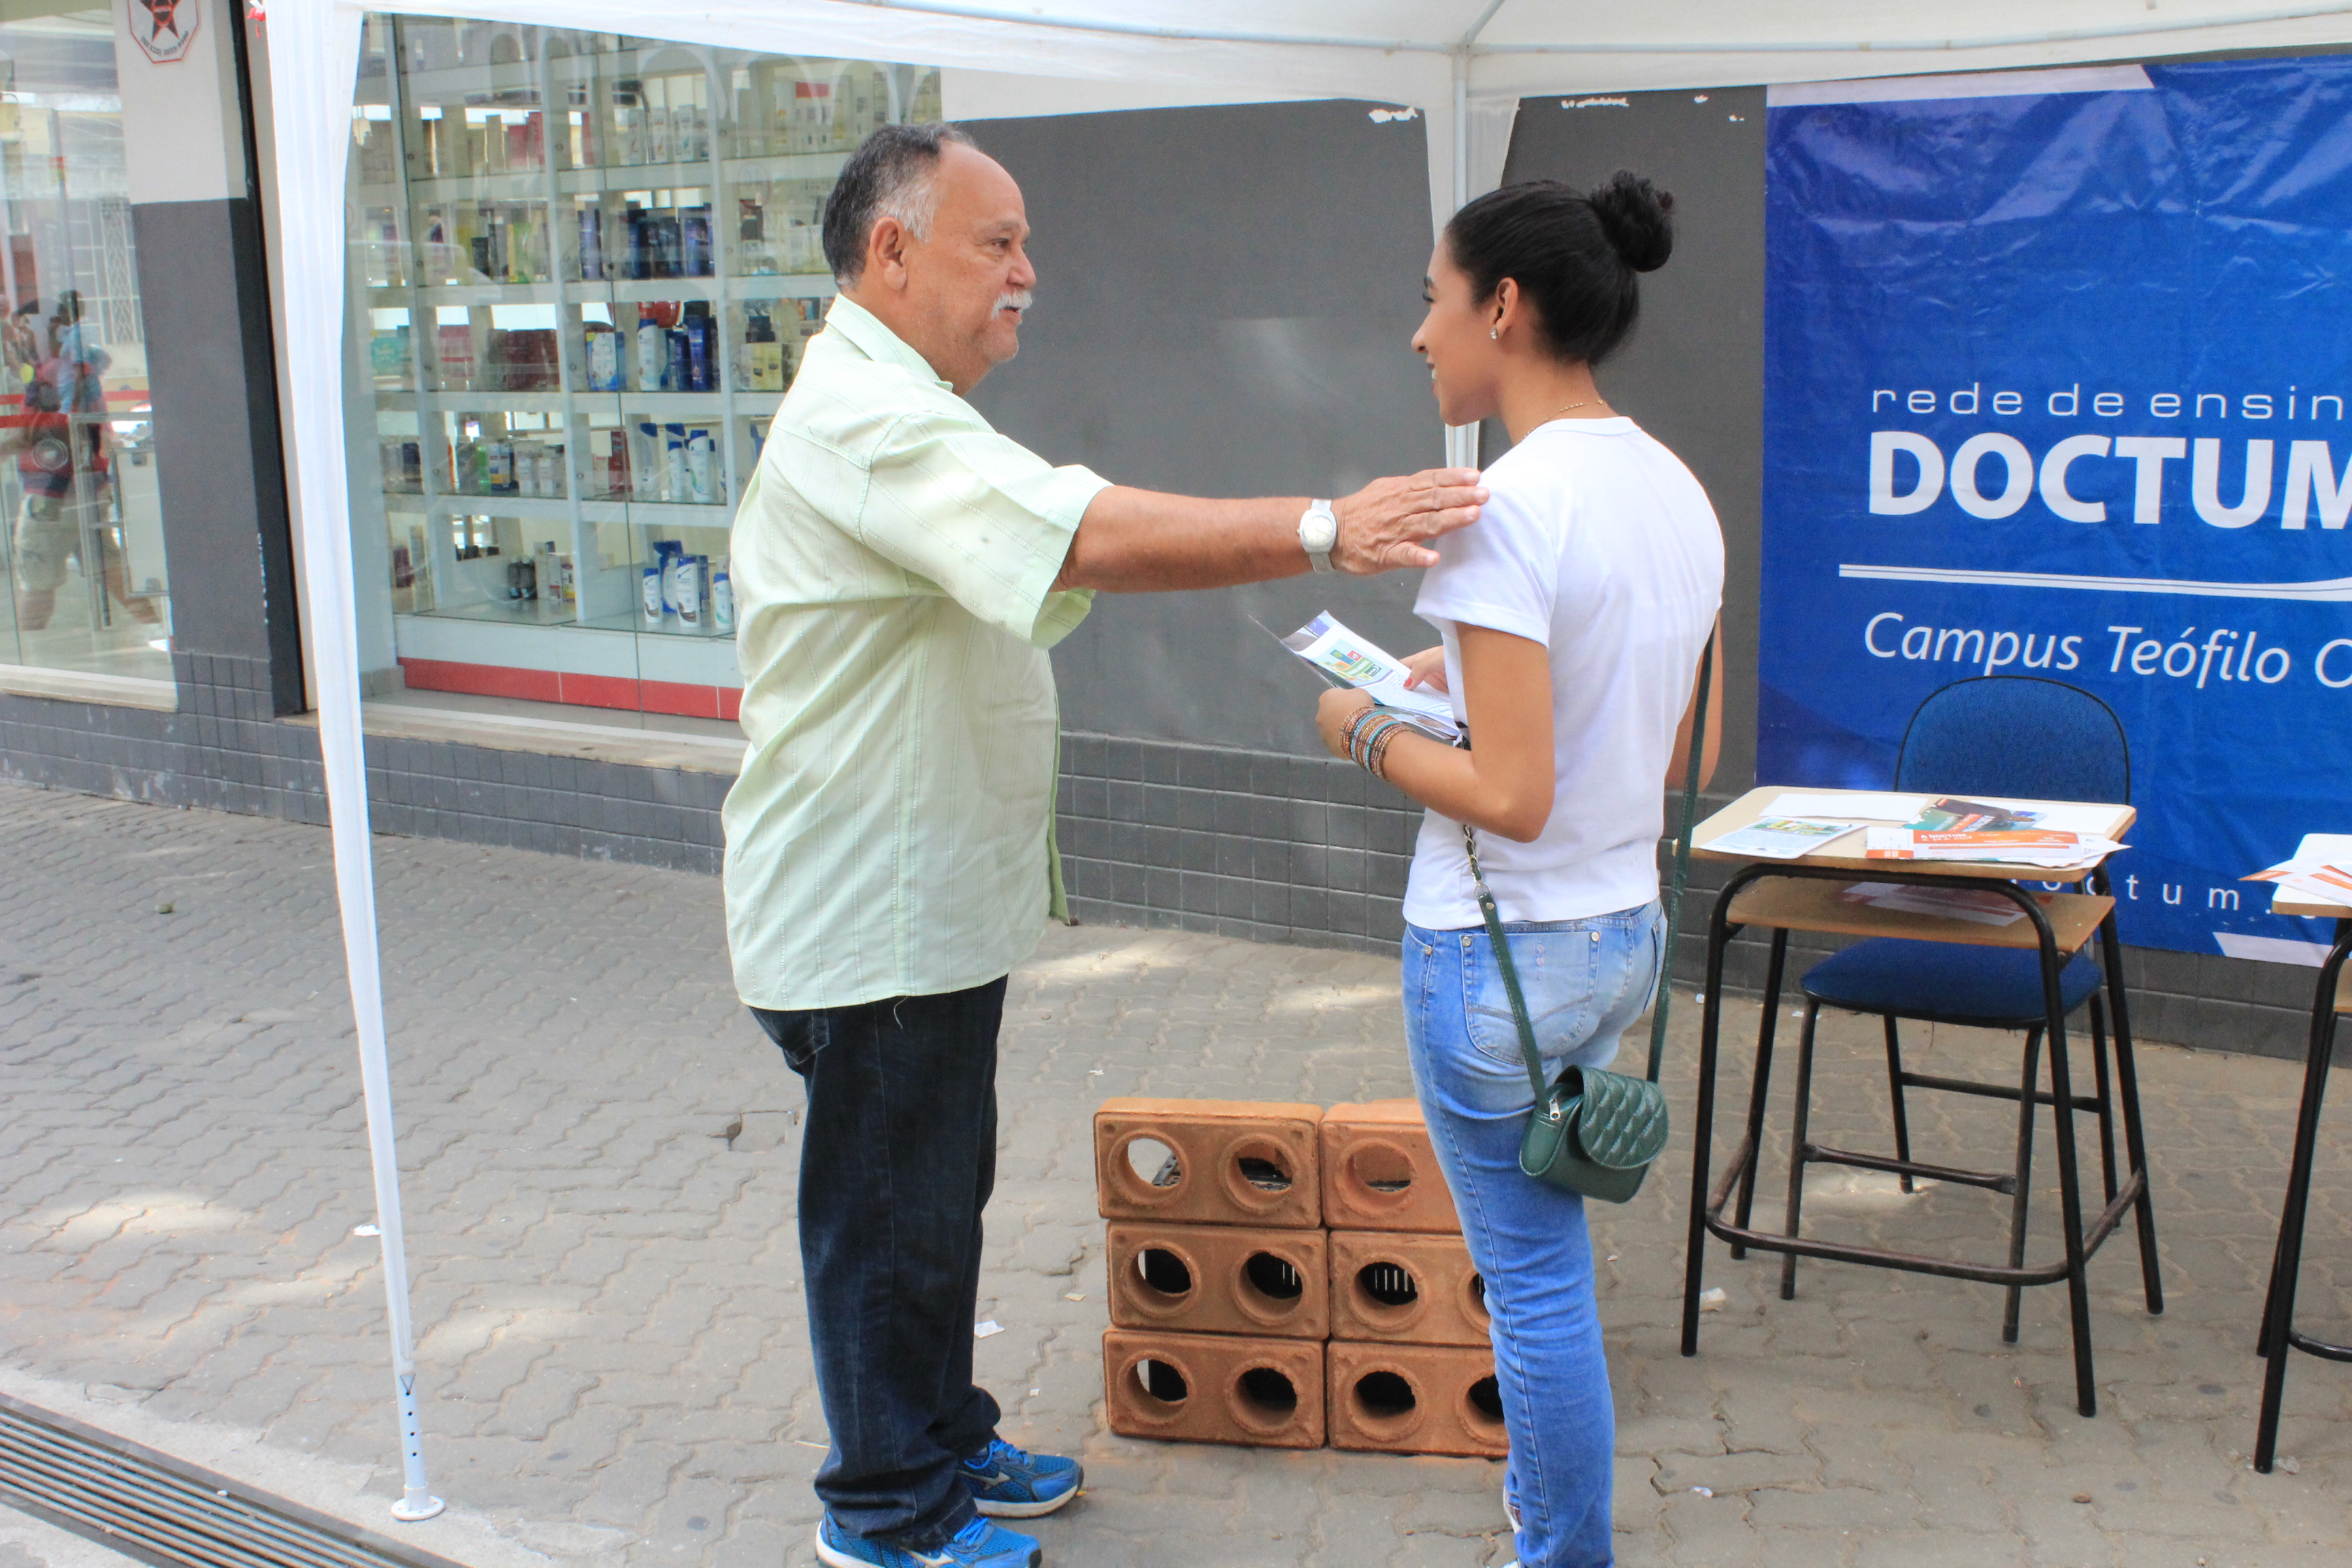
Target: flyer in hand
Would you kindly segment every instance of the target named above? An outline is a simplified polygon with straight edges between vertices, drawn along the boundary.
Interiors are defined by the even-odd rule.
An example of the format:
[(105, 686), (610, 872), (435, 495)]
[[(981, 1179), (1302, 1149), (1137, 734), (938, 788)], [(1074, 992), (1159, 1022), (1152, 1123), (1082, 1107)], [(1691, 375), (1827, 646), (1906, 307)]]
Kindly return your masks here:
[(1305, 627), (1276, 639), (1335, 684), (1365, 690), (1380, 706), (1392, 710), (1435, 738), (1453, 744), (1460, 732), (1450, 700), (1440, 693), (1406, 687), (1409, 673), (1402, 662), (1325, 613), (1317, 615)]

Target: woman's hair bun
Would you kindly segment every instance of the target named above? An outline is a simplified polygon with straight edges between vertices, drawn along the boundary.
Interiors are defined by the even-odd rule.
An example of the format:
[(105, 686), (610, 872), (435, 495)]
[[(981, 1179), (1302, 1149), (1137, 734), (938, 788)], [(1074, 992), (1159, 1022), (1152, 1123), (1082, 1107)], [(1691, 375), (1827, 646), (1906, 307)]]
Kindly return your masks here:
[(1613, 251), (1635, 272), (1648, 273), (1666, 264), (1673, 249), (1672, 195), (1657, 189), (1650, 180), (1622, 169), (1589, 194), (1589, 202)]

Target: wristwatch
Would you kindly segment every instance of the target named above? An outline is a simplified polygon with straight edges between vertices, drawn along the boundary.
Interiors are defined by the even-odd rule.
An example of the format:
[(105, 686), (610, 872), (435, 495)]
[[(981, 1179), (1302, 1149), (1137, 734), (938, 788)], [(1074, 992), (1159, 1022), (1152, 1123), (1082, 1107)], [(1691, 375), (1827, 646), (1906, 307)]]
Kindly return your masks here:
[(1337, 541), (1338, 522), (1330, 500), (1313, 500), (1300, 520), (1297, 531), (1300, 543), (1316, 573), (1328, 573), (1335, 570), (1329, 555)]

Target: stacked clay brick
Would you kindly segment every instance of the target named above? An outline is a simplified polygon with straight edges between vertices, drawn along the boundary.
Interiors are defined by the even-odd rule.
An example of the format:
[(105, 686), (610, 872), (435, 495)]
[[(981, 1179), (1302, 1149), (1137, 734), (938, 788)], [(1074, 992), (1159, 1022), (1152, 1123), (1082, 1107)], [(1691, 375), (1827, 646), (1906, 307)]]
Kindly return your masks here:
[(1096, 1113), (1098, 1210), (1107, 1221), (1110, 1324), (1104, 1343), (1108, 1422), (1121, 1436), (1259, 1446), (1496, 1457), (1507, 1451), (1483, 1294), (1416, 1103), (1408, 1100), (1341, 1106), (1118, 1098)]

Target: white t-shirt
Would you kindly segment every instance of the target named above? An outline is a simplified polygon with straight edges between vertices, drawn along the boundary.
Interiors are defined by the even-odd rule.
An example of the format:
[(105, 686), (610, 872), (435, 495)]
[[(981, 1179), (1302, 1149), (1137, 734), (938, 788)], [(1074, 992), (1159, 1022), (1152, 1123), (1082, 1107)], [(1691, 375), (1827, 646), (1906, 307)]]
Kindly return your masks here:
[[(1505, 921), (1551, 921), (1606, 914), (1642, 906), (1658, 895), (1655, 847), (1664, 826), (1664, 777), (1700, 653), (1720, 606), (1724, 568), (1720, 525), (1701, 486), (1675, 455), (1625, 417), (1548, 422), (1484, 472), (1490, 496), (1476, 524), (1437, 542), (1440, 563), (1427, 571), (1414, 610), (1441, 631), (1454, 710), (1465, 717), (1457, 627), (1487, 627), (1542, 643), (1550, 657), (1556, 751), (1555, 806), (1540, 837), (1524, 845), (1486, 831), (1478, 835), (1481, 863)], [(1402, 912), (1424, 929), (1454, 930), (1481, 924), (1459, 823), (1429, 810), (1421, 828)]]

